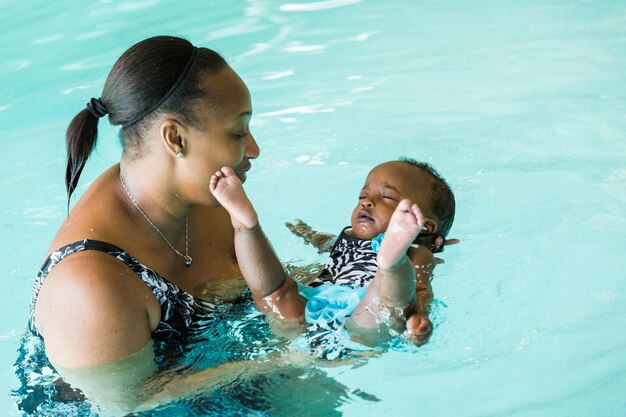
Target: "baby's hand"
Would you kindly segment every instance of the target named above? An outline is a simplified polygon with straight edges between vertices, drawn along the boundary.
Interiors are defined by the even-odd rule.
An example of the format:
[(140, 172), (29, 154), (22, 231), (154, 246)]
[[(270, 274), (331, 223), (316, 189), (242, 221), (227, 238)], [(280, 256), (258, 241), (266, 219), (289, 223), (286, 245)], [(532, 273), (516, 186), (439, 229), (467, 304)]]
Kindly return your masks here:
[(407, 328), (404, 335), (409, 341), (419, 346), (425, 343), (432, 334), (433, 328), (431, 321), (426, 316), (415, 313), (414, 312), (407, 320), (406, 326)]
[(243, 188), (241, 181), (236, 175), (232, 168), (228, 167), (224, 167), (216, 172), (211, 178), (209, 187), (216, 199), (227, 211), (231, 217), (231, 221), (235, 230), (251, 230), (258, 227), (258, 216), (252, 204), (248, 198)]
[(330, 234), (318, 232), (314, 230), (306, 223), (299, 219), (295, 219), (295, 224), (286, 221), (285, 226), (296, 236), (300, 237), (304, 240), (306, 244), (311, 244), (317, 249), (319, 253), (330, 252), (335, 236)]

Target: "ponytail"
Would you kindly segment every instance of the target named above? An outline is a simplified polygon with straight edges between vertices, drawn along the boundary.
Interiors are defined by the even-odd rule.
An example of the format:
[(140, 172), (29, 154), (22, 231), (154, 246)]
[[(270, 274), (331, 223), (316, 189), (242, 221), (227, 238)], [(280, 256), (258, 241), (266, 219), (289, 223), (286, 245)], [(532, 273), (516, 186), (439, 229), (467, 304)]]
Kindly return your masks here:
[(98, 119), (108, 115), (110, 124), (122, 127), (123, 145), (125, 152), (129, 146), (137, 150), (141, 142), (140, 133), (142, 128), (149, 120), (152, 114), (165, 113), (191, 125), (199, 123), (199, 118), (194, 111), (193, 104), (198, 98), (206, 99), (208, 95), (203, 86), (204, 74), (217, 72), (227, 65), (223, 58), (216, 52), (206, 48), (196, 48), (188, 41), (182, 38), (166, 36), (158, 36), (143, 40), (129, 48), (116, 62), (108, 75), (100, 98), (92, 98), (85, 108), (75, 116), (66, 131), (67, 161), (65, 180), (69, 209), (70, 199), (76, 188), (83, 169), (95, 146), (98, 132)]
[(77, 186), (80, 176), (87, 161), (95, 146), (98, 130), (97, 128), (99, 119), (89, 109), (85, 108), (75, 116), (68, 127), (66, 133), (67, 163), (65, 181), (68, 199), (68, 212), (71, 197)]

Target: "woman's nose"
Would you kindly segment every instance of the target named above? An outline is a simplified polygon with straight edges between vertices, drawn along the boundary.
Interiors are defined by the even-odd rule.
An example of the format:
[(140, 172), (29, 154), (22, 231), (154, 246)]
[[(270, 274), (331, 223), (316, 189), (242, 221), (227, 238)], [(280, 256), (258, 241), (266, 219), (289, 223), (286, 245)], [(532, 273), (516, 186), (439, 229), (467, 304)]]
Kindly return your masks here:
[(244, 156), (249, 159), (253, 159), (257, 158), (260, 154), (260, 149), (253, 135), (249, 132), (245, 139), (245, 145), (246, 147), (244, 152)]
[(364, 207), (370, 208), (373, 207), (373, 204), (371, 200), (368, 199), (370, 198), (363, 198), (361, 201), (361, 206)]

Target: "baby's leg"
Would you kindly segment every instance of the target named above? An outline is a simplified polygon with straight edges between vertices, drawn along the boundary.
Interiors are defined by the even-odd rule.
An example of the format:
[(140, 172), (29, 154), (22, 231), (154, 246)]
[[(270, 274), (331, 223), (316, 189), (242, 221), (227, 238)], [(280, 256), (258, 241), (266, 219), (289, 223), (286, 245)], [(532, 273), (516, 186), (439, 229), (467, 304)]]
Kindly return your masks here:
[(235, 230), (245, 229), (250, 230), (258, 227), (258, 216), (251, 202), (244, 191), (241, 181), (230, 167), (224, 167), (213, 175), (210, 181), (210, 190), (222, 207), (226, 209), (230, 216)]
[(404, 330), (405, 313), (409, 311), (414, 311), (416, 300), (416, 276), (413, 264), (407, 255), (407, 251), (424, 224), (424, 218), (418, 206), (405, 199), (400, 202), (393, 214), (381, 245), (377, 259), (378, 266), (376, 275), (365, 296), (351, 317), (352, 321), (360, 327), (369, 328), (377, 328), (381, 319), (387, 320), (391, 326), (397, 330)]
[(236, 255), (239, 267), (260, 311), (273, 315), (279, 319), (299, 319), (304, 316), (304, 307), (307, 301), (299, 295), (297, 286), (286, 274), (270, 243), (259, 225), (257, 213), (244, 191), (241, 182), (230, 167), (224, 167), (213, 175), (210, 182), (210, 188), (216, 199), (229, 213), (235, 232), (234, 241)]

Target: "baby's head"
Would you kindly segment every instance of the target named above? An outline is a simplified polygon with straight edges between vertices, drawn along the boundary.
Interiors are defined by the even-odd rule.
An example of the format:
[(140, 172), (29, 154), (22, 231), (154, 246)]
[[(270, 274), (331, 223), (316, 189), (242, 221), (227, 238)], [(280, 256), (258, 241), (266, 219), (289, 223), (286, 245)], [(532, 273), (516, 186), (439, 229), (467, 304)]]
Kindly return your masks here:
[(448, 184), (431, 165), (408, 158), (400, 158), (399, 160), (382, 163), (371, 170), (359, 195), (359, 201), (352, 214), (351, 223), (354, 236), (360, 239), (372, 239), (387, 229), (391, 216), (399, 202), (406, 197), (419, 206), (426, 219), (424, 233), (435, 233), (446, 237), (453, 223), (455, 211), (455, 201), (454, 196)]

